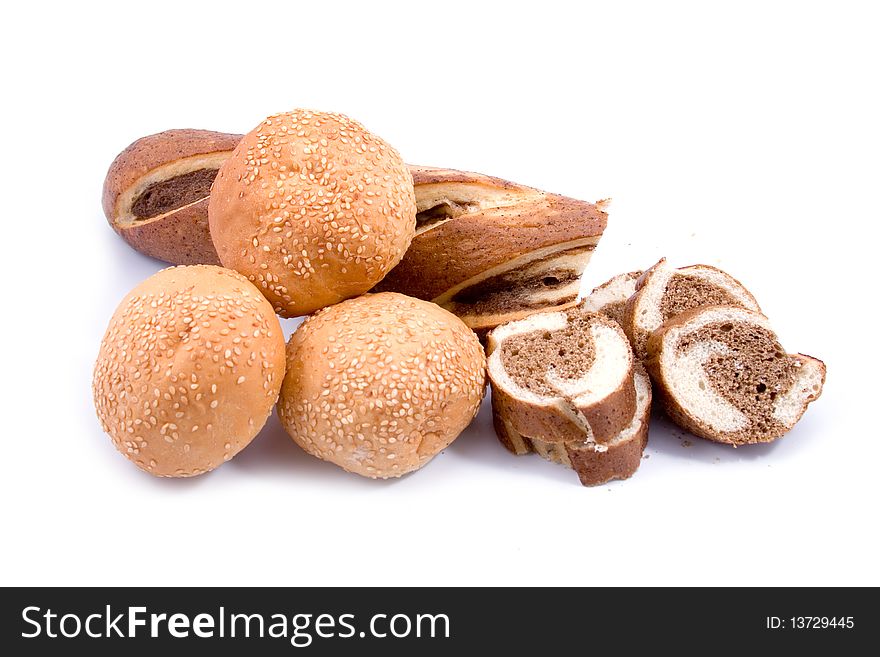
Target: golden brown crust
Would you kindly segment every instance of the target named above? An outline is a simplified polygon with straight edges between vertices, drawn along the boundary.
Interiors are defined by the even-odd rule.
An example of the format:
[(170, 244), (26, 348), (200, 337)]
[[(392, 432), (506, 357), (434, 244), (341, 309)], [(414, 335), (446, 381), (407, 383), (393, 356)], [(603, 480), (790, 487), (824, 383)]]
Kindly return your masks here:
[(222, 263), (244, 274), (264, 293), (278, 313), (286, 317), (302, 315), (368, 291), (400, 261), (415, 231), (416, 207), (411, 174), (395, 148), (345, 115), (299, 109), (270, 117), (245, 136), (220, 169), (213, 187), (208, 208), (211, 236)]
[[(405, 263), (412, 253), (413, 262), (408, 267), (421, 266), (417, 271), (412, 271), (409, 276), (430, 274), (428, 282), (420, 285), (432, 285), (426, 293), (438, 296), (452, 287), (477, 275), (528, 253), (547, 247), (595, 237), (594, 245), (607, 226), (607, 214), (595, 204), (553, 194), (526, 197), (514, 206), (488, 209), (482, 212), (462, 215), (420, 235), (416, 251), (408, 251)], [(405, 275), (406, 268), (399, 275)]]
[(413, 177), (414, 186), (420, 186), (445, 183), (474, 183), (490, 187), (508, 190), (534, 190), (519, 184), (499, 178), (478, 173), (430, 166), (409, 164), (408, 166)]
[(242, 135), (195, 129), (174, 129), (138, 139), (119, 154), (109, 168), (103, 187), (102, 206), (109, 225), (135, 249), (149, 256), (175, 264), (220, 264), (210, 237), (207, 224), (207, 199), (182, 207), (154, 220), (139, 222), (120, 221), (129, 210), (120, 206), (129, 191), (147, 176), (156, 170), (199, 155), (231, 153)]
[(561, 443), (584, 440), (584, 430), (570, 416), (557, 407), (535, 406), (522, 402), (509, 394), (501, 388), (492, 384), (492, 405), (493, 415), (496, 419), (496, 430), (502, 418), (507, 427), (506, 433), (514, 433), (523, 436), (540, 437), (547, 442)]
[(204, 473), (231, 458), (254, 438), (268, 417), (277, 398), (284, 374), (284, 341), (281, 327), (268, 302), (250, 282), (236, 272), (212, 266), (192, 266), (164, 269), (136, 286), (122, 301), (108, 324), (94, 369), (93, 396), (99, 421), (119, 451), (142, 469), (156, 476), (186, 477)]
[(362, 476), (374, 478), (398, 477), (421, 467), (453, 441), (472, 420), (478, 410), (485, 391), (485, 355), (473, 332), (452, 314), (433, 304), (394, 293), (367, 294), (326, 308), (308, 317), (291, 337), (287, 349), (287, 371), (278, 404), (279, 419), (294, 441), (309, 453)]
[[(594, 204), (538, 190), (480, 174), (428, 167), (409, 167), (413, 173), (417, 203), (426, 196), (435, 197), (438, 192), (437, 186), (448, 185), (452, 195), (461, 184), (484, 186), (487, 194), (503, 195), (504, 202), (499, 206), (477, 207), (418, 232), (404, 258), (375, 289), (397, 291), (420, 298), (437, 302), (446, 307), (457, 290), (463, 285), (487, 272), (502, 269), (508, 263), (538, 250), (578, 242), (595, 246), (605, 229), (607, 216), (602, 203)], [(449, 306), (457, 314), (461, 309)], [(469, 193), (480, 194), (469, 187)]]
[(632, 476), (639, 468), (648, 440), (650, 417), (650, 405), (644, 415), (637, 433), (632, 439), (610, 447), (604, 453), (591, 448), (571, 445), (566, 445), (567, 455), (582, 484), (588, 486), (600, 485), (613, 480), (623, 480)]
[(593, 430), (594, 437), (597, 443), (604, 443), (610, 440), (631, 422), (636, 409), (636, 397), (633, 382), (636, 361), (632, 358), (626, 377), (617, 389), (600, 402), (590, 407), (579, 409), (584, 415)]
[(163, 261), (181, 265), (196, 264), (221, 265), (211, 240), (207, 217), (208, 198), (204, 198), (196, 203), (188, 205), (168, 214), (160, 220), (130, 225), (116, 230), (134, 249), (146, 255)]

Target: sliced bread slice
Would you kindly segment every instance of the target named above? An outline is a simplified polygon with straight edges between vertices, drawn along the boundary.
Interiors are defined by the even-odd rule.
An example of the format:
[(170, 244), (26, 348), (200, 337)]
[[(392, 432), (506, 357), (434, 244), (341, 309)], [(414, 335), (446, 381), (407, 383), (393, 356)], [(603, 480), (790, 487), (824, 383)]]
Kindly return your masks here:
[(664, 322), (689, 309), (712, 305), (720, 305), (740, 307), (760, 312), (760, 308), (751, 293), (738, 281), (728, 274), (712, 266), (699, 264), (677, 269), (670, 266), (664, 258), (641, 276), (636, 285), (636, 290), (626, 303), (622, 324), (638, 359), (646, 358), (646, 347), (649, 336)]
[(728, 306), (707, 306), (686, 311), (665, 322), (648, 340), (646, 365), (656, 386), (655, 393), (670, 417), (679, 425), (700, 437), (719, 442), (737, 445), (772, 441), (788, 432), (802, 416), (808, 404), (820, 396), (825, 378), (825, 365), (820, 360), (800, 354), (787, 354), (763, 315), (755, 311)]
[(552, 442), (581, 441), (607, 442), (630, 423), (636, 408), (635, 393), (632, 385), (634, 360), (631, 349), (619, 325), (601, 314), (586, 312), (577, 307), (566, 310), (536, 314), (498, 327), (489, 333), (487, 347), (489, 375), (493, 388), (493, 405), (513, 426), (519, 434)]
[(586, 486), (600, 485), (616, 479), (626, 479), (633, 475), (639, 467), (648, 439), (652, 392), (650, 380), (642, 365), (637, 362), (634, 374), (634, 386), (636, 397), (636, 410), (629, 425), (606, 443), (584, 441), (578, 442), (555, 442), (523, 436), (514, 429), (511, 423), (498, 412), (492, 414), (498, 438), (507, 449), (518, 455), (534, 452), (547, 459), (575, 470), (582, 484)]
[(630, 346), (620, 326), (604, 315), (587, 311), (580, 306), (562, 311), (536, 314), (501, 326), (489, 333), (487, 349), (494, 422), (499, 441), (517, 455), (531, 451), (574, 468), (586, 486), (630, 476), (638, 466), (647, 433), (646, 419), (650, 402), (650, 383), (634, 358)]
[(617, 275), (596, 288), (581, 302), (583, 309), (592, 312), (599, 312), (609, 317), (622, 325), (626, 302), (635, 291), (637, 281), (642, 275), (643, 271), (635, 271)]

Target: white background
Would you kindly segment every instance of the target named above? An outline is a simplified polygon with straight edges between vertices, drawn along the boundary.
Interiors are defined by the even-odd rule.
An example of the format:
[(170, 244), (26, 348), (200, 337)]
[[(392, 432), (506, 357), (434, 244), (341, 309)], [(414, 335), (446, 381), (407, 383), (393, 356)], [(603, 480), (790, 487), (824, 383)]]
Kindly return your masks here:
[[(3, 97), (3, 370), (0, 584), (375, 584), (879, 584), (876, 323), (865, 314), (875, 305), (880, 129), (878, 20), (867, 3), (644, 3), (594, 7), (573, 3), (444, 3), (109, 3), (105, 5), (18, 3), (6, 6), (2, 23)], [(701, 262), (722, 266), (750, 286), (788, 349), (821, 357), (829, 366), (826, 390), (791, 434), (773, 445), (734, 449), (702, 442), (655, 419), (642, 469), (631, 480), (591, 489), (580, 487), (574, 473), (534, 456), (514, 458), (495, 441), (486, 405), (472, 427), (422, 471), (393, 482), (364, 480), (304, 454), (273, 421), (244, 452), (212, 474), (189, 480), (159, 480), (142, 473), (115, 451), (94, 417), (90, 389), (92, 364), (107, 321), (127, 289), (163, 266), (130, 250), (106, 225), (99, 202), (104, 173), (116, 153), (140, 136), (179, 126), (245, 133), (268, 114), (299, 106), (349, 113), (396, 146), (408, 161), (480, 171), (588, 200), (613, 197), (609, 227), (585, 276), (587, 288), (618, 272), (649, 266), (664, 254), (679, 265)]]

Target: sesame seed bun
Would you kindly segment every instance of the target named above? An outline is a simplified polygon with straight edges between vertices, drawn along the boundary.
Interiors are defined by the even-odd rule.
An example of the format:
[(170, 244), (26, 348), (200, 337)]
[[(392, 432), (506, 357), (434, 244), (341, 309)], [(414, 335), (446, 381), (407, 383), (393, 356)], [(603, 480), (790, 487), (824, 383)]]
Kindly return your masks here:
[(294, 440), (307, 452), (357, 474), (373, 478), (397, 477), (422, 467), (462, 432), (477, 414), (485, 389), (486, 359), (476, 335), (455, 316), (435, 304), (391, 292), (367, 295), (332, 306), (309, 317), (293, 334), (287, 346), (287, 369), (278, 406), (280, 421)]
[(178, 266), (160, 271), (134, 288), (120, 303), (103, 338), (94, 371), (93, 388), (94, 401), (100, 424), (119, 451), (142, 469), (157, 476), (190, 477), (213, 469), (243, 449), (263, 426), (277, 398), (284, 373), (284, 339), (277, 317), (259, 291), (241, 275), (218, 266)]
[(210, 196), (208, 211), (211, 236), (222, 264), (240, 272), (257, 285), (279, 314), (286, 317), (302, 315), (366, 292), (400, 261), (414, 235), (416, 207), (412, 176), (397, 151), (347, 116), (299, 109), (268, 118), (244, 137), (220, 169)]

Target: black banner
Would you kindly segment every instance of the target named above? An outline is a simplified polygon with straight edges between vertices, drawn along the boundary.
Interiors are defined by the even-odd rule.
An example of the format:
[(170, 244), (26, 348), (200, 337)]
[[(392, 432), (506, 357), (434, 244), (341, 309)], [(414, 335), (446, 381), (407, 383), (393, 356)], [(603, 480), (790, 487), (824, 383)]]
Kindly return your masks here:
[(189, 589), (147, 588), (11, 589), (2, 589), (2, 645), (5, 654), (54, 654), (83, 649), (88, 655), (122, 654), (142, 648), (160, 649), (163, 656), (228, 646), (262, 655), (306, 653), (324, 655), (380, 650), (385, 654), (445, 655), (462, 648), (490, 648), (493, 653), (521, 654), (530, 650), (542, 655), (609, 647), (652, 646), (686, 652), (744, 648), (838, 650), (862, 645), (877, 633), (878, 611), (874, 589), (551, 589), (545, 588), (487, 589), (427, 588), (409, 589), (293, 588)]

